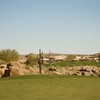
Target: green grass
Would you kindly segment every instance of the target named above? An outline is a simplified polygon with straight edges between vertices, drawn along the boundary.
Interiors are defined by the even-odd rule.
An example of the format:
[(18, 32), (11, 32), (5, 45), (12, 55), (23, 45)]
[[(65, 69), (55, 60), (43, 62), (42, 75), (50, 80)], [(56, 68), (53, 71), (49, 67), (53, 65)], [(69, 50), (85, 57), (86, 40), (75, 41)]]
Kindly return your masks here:
[(100, 62), (90, 61), (59, 61), (61, 62), (50, 63), (52, 64), (47, 64), (43, 65), (46, 67), (53, 66), (59, 66), (63, 67), (68, 66), (87, 66), (87, 65), (91, 66), (95, 66), (100, 67)]
[(53, 76), (52, 83), (51, 85), (51, 77), (48, 75), (32, 75), (30, 76), (24, 76), (16, 77), (4, 78), (0, 79), (0, 100), (99, 100), (100, 98), (100, 78), (98, 77), (85, 77), (67, 76)]

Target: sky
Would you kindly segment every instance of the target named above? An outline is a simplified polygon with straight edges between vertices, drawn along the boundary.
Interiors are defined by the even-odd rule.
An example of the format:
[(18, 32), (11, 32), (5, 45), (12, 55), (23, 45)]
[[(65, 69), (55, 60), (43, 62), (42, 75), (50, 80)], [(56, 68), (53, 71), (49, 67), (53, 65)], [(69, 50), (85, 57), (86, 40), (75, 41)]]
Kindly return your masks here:
[(0, 50), (5, 49), (16, 49), (20, 54), (37, 53), (39, 49), (42, 49), (44, 53), (45, 52), (49, 52), (49, 50), (54, 53), (78, 54), (92, 54), (100, 52), (100, 0), (0, 0)]

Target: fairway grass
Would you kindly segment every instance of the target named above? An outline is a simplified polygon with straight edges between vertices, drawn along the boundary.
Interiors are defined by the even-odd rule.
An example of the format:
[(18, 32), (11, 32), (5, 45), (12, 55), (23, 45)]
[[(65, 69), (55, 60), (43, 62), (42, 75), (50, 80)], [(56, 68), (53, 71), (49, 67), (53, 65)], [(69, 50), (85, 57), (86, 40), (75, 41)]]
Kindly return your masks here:
[(33, 75), (29, 76), (24, 76), (16, 77), (4, 78), (0, 79), (0, 100), (100, 100), (100, 78), (98, 77), (85, 77), (63, 76), (53, 76), (53, 78), (47, 75)]

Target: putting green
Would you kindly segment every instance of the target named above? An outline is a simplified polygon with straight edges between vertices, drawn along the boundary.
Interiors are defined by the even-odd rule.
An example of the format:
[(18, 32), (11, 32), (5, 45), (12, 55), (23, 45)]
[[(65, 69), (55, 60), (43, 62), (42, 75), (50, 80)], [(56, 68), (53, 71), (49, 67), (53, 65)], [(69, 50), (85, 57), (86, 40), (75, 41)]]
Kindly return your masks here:
[(6, 78), (0, 79), (0, 100), (99, 100), (100, 98), (100, 78), (98, 77), (79, 77), (57, 76), (53, 76), (52, 80), (51, 81), (51, 77), (47, 75), (32, 75), (30, 76), (24, 76), (16, 77)]

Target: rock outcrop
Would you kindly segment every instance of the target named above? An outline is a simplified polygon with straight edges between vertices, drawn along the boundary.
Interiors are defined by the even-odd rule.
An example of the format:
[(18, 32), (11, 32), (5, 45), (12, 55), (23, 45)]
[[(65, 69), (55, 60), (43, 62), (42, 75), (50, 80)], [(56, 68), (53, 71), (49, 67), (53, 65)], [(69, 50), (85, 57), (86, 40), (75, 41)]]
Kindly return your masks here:
[[(66, 75), (73, 76), (71, 75), (82, 76), (100, 76), (100, 68), (95, 66), (80, 66), (68, 67), (70, 66), (62, 67), (52, 67), (54, 66), (47, 68), (42, 66), (42, 74), (49, 74), (62, 75)], [(18, 62), (11, 62), (8, 64), (0, 64), (0, 77), (7, 76), (7, 75), (10, 76), (8, 75), (12, 76), (25, 75), (39, 74), (39, 68), (36, 66), (32, 67), (30, 66), (26, 66), (22, 64), (21, 64)], [(10, 74), (9, 72), (10, 70)]]
[[(70, 75), (84, 76), (100, 76), (100, 68), (95, 66), (78, 66), (74, 67), (64, 67), (60, 68), (58, 67), (56, 71), (54, 73), (58, 75), (60, 74), (63, 75), (68, 75), (72, 76)], [(60, 72), (59, 73), (59, 74), (56, 73)]]
[(1, 78), (4, 74), (6, 69), (7, 70), (8, 70), (7, 67), (7, 65), (5, 64), (0, 64), (0, 76)]
[(11, 70), (10, 74), (11, 76), (24, 75), (23, 69), (22, 65), (18, 62), (12, 62), (10, 63), (11, 65)]

